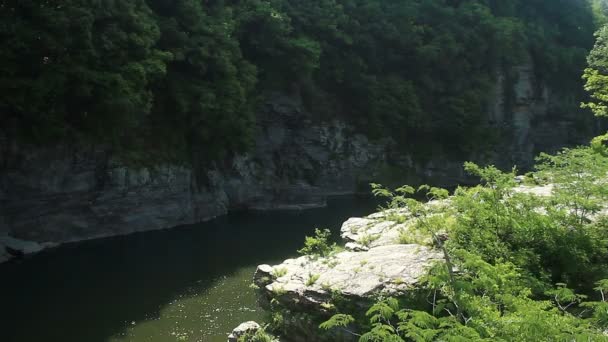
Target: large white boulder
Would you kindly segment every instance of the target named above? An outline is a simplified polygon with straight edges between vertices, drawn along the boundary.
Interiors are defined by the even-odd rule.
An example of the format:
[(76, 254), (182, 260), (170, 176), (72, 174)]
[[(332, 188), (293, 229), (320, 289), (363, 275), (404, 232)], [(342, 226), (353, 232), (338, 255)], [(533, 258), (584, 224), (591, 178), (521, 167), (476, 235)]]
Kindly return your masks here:
[(377, 246), (363, 252), (344, 251), (328, 258), (313, 258), (306, 256), (295, 259), (289, 259), (277, 266), (260, 265), (256, 271), (255, 282), (269, 297), (278, 299), (288, 305), (299, 307), (303, 306), (312, 307), (322, 311), (330, 300), (332, 292), (337, 292), (346, 297), (352, 298), (356, 301), (368, 301), (378, 294), (393, 295), (404, 294), (416, 286), (434, 262), (440, 260), (442, 256), (439, 251), (429, 247), (413, 244), (401, 245), (393, 244), (384, 246)]

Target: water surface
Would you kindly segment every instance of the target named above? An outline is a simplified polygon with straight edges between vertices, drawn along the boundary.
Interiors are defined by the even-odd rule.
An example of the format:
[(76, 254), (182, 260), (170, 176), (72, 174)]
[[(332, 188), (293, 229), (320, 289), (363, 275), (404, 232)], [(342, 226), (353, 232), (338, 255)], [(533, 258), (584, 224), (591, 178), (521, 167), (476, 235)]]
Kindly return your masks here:
[(255, 267), (262, 263), (275, 263), (292, 256), (303, 243), (304, 236), (312, 234), (315, 227), (326, 227), (337, 233), (342, 222), (348, 217), (370, 214), (376, 206), (369, 198), (341, 197), (329, 201), (327, 208), (298, 211), (236, 213), (205, 223), (151, 232), (68, 245), (21, 260), (0, 265), (0, 340), (7, 342), (163, 342), (179, 341), (225, 342), (227, 333), (244, 320), (262, 320), (263, 314), (256, 304), (254, 292), (249, 287)]

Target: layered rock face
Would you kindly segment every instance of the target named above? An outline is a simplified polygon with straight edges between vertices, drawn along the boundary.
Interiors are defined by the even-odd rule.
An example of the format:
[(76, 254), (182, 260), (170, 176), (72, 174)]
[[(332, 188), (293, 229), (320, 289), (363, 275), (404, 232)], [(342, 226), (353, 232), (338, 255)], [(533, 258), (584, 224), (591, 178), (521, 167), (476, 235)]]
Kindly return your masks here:
[[(552, 114), (553, 94), (536, 79), (531, 65), (516, 69), (518, 76), (515, 84), (508, 84), (503, 76), (498, 77), (495, 99), (488, 110), (488, 120), (492, 125), (507, 126), (512, 135), (504, 145), (481, 156), (472, 155), (459, 159), (444, 155), (432, 155), (424, 161), (417, 161), (409, 155), (397, 151), (389, 139), (371, 141), (348, 124), (340, 121), (322, 122), (313, 119), (297, 99), (280, 94), (271, 94), (257, 117), (257, 135), (254, 149), (247, 154), (234, 157), (227, 163), (210, 167), (203, 171), (180, 165), (160, 165), (153, 167), (134, 167), (122, 162), (106, 149), (65, 146), (32, 149), (3, 142), (0, 151), (0, 237), (4, 236), (41, 243), (60, 243), (171, 227), (203, 221), (226, 213), (233, 208), (266, 209), (300, 209), (324, 205), (325, 196), (369, 191), (367, 185), (370, 181), (399, 184), (428, 182), (437, 185), (448, 186), (467, 181), (461, 168), (464, 160), (495, 163), (502, 166), (529, 165), (539, 150), (552, 150), (564, 145), (585, 142), (587, 135), (574, 136), (576, 119)], [(507, 101), (510, 92), (515, 94), (514, 104)]]
[(573, 95), (568, 97), (555, 92), (536, 76), (536, 70), (530, 61), (510, 71), (513, 75), (509, 77), (503, 72), (499, 73), (494, 91), (494, 100), (490, 107), (488, 118), (488, 122), (497, 127), (504, 127), (509, 134), (507, 144), (499, 147), (496, 152), (502, 156), (494, 158), (494, 163), (508, 168), (516, 165), (522, 170), (533, 166), (535, 156), (541, 152), (551, 153), (565, 146), (586, 144), (597, 128), (598, 123), (590, 113), (585, 115), (576, 110), (578, 104)]
[[(358, 184), (365, 184), (378, 176), (376, 171), (387, 160), (383, 142), (371, 142), (363, 135), (354, 133), (353, 128), (339, 122), (315, 124), (296, 101), (288, 97), (275, 95), (258, 118), (258, 132), (255, 149), (248, 154), (234, 157), (229, 165), (213, 166), (201, 174), (188, 166), (160, 165), (153, 167), (129, 167), (104, 149), (83, 150), (67, 146), (31, 149), (17, 147), (5, 148), (0, 155), (0, 236), (44, 243), (61, 243), (171, 227), (204, 221), (226, 213), (231, 209), (303, 209), (325, 205), (325, 196), (356, 193)], [(4, 252), (3, 244), (0, 238), (0, 251)]]

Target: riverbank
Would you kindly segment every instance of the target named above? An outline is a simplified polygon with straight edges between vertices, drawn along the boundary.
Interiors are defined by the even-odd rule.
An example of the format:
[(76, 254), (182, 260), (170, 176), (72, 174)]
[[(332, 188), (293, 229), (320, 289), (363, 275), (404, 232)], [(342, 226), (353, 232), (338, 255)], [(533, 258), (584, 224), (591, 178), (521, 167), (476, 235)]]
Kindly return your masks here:
[[(19, 239), (9, 236), (7, 231), (0, 231), (0, 264), (15, 259), (31, 256), (49, 249), (58, 248), (67, 245), (82, 243), (89, 241), (100, 240), (116, 237), (122, 237), (134, 234), (140, 234), (149, 231), (160, 231), (174, 229), (178, 227), (158, 227), (151, 229), (146, 229), (139, 231), (132, 231), (128, 230), (116, 232), (101, 233), (97, 235), (79, 239), (75, 239), (59, 242), (40, 242)], [(270, 213), (283, 211), (287, 212), (291, 211), (295, 212), (326, 208), (330, 202), (340, 202), (341, 200), (355, 197), (360, 198), (364, 202), (376, 203), (371, 199), (369, 194), (333, 194), (326, 197), (319, 197), (317, 202), (313, 203), (302, 203), (298, 204), (290, 203), (261, 206), (245, 210), (235, 210), (219, 216), (221, 217), (235, 213), (238, 215), (246, 212), (262, 214), (266, 212)], [(211, 221), (219, 217), (209, 217), (197, 223), (199, 224)]]

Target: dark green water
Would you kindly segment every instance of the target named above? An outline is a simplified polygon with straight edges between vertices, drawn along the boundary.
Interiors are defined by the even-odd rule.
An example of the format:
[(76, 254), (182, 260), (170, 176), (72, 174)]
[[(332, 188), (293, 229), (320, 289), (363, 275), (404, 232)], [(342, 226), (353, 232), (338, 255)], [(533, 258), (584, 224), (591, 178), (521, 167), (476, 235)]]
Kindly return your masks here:
[(370, 214), (376, 206), (370, 199), (346, 197), (330, 200), (327, 208), (299, 211), (285, 211), (232, 214), (206, 223), (165, 230), (73, 244), (45, 252), (27, 259), (0, 265), (0, 342), (165, 342), (178, 341), (225, 342), (227, 334), (242, 321), (262, 319), (263, 314), (256, 304), (254, 293), (249, 287), (255, 267), (262, 263), (274, 263), (296, 255), (295, 251), (301, 247), (305, 235), (310, 235), (316, 227), (328, 227), (337, 233), (342, 222), (349, 217)]

